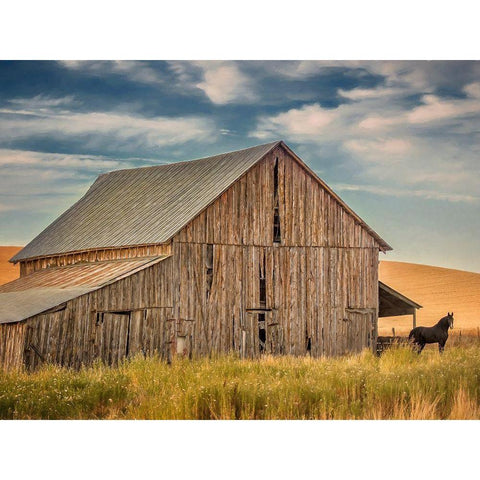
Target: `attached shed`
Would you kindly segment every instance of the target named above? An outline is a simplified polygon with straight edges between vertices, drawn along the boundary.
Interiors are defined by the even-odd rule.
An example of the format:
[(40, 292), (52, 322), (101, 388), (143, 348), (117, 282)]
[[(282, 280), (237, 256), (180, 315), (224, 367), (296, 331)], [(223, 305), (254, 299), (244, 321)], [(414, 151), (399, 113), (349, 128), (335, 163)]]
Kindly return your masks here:
[(263, 353), (322, 356), (338, 355), (375, 347), (379, 306), (378, 253), (392, 248), (337, 196), (283, 141), (201, 159), (158, 166), (115, 171), (100, 176), (85, 195), (10, 260), (20, 263), (21, 278), (0, 287), (0, 360), (5, 366), (33, 368), (46, 361), (77, 367), (99, 358), (111, 365), (132, 354), (158, 354), (166, 359), (175, 354), (193, 356), (233, 351), (244, 357), (254, 357)]
[(407, 297), (379, 280), (379, 317), (387, 317), (408, 315), (412, 315), (412, 328), (416, 328), (416, 311), (423, 307)]

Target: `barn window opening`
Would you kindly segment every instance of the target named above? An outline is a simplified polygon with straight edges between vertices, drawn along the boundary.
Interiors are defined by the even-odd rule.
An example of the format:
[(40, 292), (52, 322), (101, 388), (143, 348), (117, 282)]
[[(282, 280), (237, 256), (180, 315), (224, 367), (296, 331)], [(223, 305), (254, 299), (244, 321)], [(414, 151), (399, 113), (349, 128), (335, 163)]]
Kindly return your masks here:
[(259, 349), (261, 353), (265, 351), (266, 345), (266, 337), (265, 318), (265, 314), (261, 312), (258, 316), (259, 339)]
[(177, 355), (181, 356), (185, 356), (187, 352), (187, 335), (177, 335), (176, 342), (176, 351)]
[(275, 160), (273, 186), (274, 190), (273, 195), (274, 193), (274, 205), (273, 228), (273, 243), (281, 243), (281, 230), (280, 223), (279, 204), (278, 183), (279, 185), (278, 170), (278, 156)]
[(206, 281), (206, 299), (208, 300), (210, 296), (213, 282), (213, 244), (207, 244), (206, 247), (205, 259)]
[(104, 318), (104, 312), (97, 312), (96, 315), (96, 320), (95, 325), (98, 326), (102, 324), (103, 324)]
[(260, 308), (266, 308), (266, 282), (265, 273), (266, 267), (265, 260), (265, 256), (263, 253), (263, 258), (259, 266), (259, 296)]

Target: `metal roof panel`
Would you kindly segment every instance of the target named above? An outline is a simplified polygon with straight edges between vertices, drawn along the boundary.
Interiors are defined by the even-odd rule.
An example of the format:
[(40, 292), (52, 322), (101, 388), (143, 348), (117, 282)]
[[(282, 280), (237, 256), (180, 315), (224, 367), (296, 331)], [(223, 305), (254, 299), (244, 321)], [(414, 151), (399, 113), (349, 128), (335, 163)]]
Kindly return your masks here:
[(49, 268), (37, 271), (8, 283), (0, 286), (0, 323), (12, 323), (21, 321), (55, 307), (69, 300), (103, 287), (146, 268), (167, 258), (167, 256), (158, 256), (156, 257), (140, 258), (83, 263), (66, 266)]
[(255, 147), (196, 160), (165, 165), (114, 171), (100, 176), (81, 199), (59, 217), (10, 260), (14, 262), (29, 258), (99, 248), (161, 243), (167, 241), (280, 142), (275, 142)]

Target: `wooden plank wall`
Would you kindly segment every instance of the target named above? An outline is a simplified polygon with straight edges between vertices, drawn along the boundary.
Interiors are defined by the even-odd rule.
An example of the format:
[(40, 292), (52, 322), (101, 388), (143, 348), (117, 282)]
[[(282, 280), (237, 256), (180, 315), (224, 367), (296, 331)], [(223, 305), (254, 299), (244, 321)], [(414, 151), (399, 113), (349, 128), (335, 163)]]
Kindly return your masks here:
[(166, 244), (149, 245), (111, 249), (92, 250), (61, 255), (51, 256), (47, 256), (35, 259), (22, 261), (20, 263), (20, 276), (26, 275), (38, 270), (51, 267), (70, 265), (82, 262), (93, 262), (97, 261), (121, 259), (162, 255), (171, 255), (171, 243)]
[[(259, 270), (264, 255), (266, 267), (267, 307), (273, 310), (267, 314), (267, 342), (269, 350), (296, 355), (306, 355), (309, 338), (311, 356), (336, 355), (368, 346), (363, 335), (355, 333), (348, 339), (344, 320), (347, 308), (371, 309), (376, 317), (378, 305), (378, 245), (375, 239), (303, 168), (280, 146), (238, 181), (175, 237), (173, 243), (174, 270), (178, 275), (174, 297), (174, 316), (190, 318), (196, 322), (198, 329), (192, 346), (197, 354), (234, 349), (248, 357), (259, 354), (257, 315), (246, 311), (259, 307)], [(281, 237), (280, 244), (273, 244), (273, 170), (278, 158)], [(206, 280), (205, 258), (206, 244), (214, 244), (214, 274), (211, 294), (207, 301), (204, 287)]]
[(207, 243), (229, 245), (248, 245), (273, 246), (273, 173), (276, 157), (278, 161), (281, 237), (281, 246), (322, 246), (367, 248), (378, 247), (376, 240), (308, 173), (283, 148), (279, 147), (251, 169), (206, 209), (175, 236), (174, 242)]
[[(254, 356), (259, 354), (257, 314), (247, 311), (259, 308), (259, 268), (265, 255), (267, 301), (266, 324), (276, 327), (267, 332), (267, 342), (273, 351), (302, 356), (307, 353), (308, 337), (311, 344), (311, 355), (316, 356), (341, 354), (368, 346), (361, 336), (357, 337), (358, 343), (353, 346), (338, 340), (343, 334), (341, 329), (347, 308), (358, 308), (376, 310), (378, 290), (375, 271), (378, 254), (377, 248), (359, 249), (313, 247), (246, 247), (230, 245), (214, 245), (214, 257), (213, 280), (210, 297), (206, 295), (205, 245), (189, 243), (176, 243), (173, 257), (181, 276), (180, 288), (174, 292), (174, 317), (194, 320), (197, 329), (192, 344), (194, 354), (201, 355), (211, 352), (225, 352), (233, 349), (246, 356)], [(358, 276), (350, 275), (351, 271), (358, 271)], [(245, 330), (246, 341), (241, 339)]]
[[(167, 321), (172, 315), (172, 262), (170, 257), (161, 262), (103, 288), (67, 302), (65, 309), (56, 312), (37, 315), (17, 324), (9, 324), (1, 325), (0, 364), (8, 368), (25, 363), (28, 369), (33, 369), (47, 361), (77, 368), (84, 364), (90, 364), (96, 357), (114, 365), (122, 355), (118, 352), (114, 354), (109, 350), (122, 349), (125, 343), (122, 336), (125, 332), (119, 329), (112, 331), (113, 339), (106, 330), (107, 326), (98, 321), (98, 312), (105, 312), (109, 315), (115, 312), (131, 311), (129, 331), (129, 352), (132, 356), (137, 353), (149, 354), (158, 353), (164, 357), (168, 356), (173, 336), (172, 325)], [(105, 348), (104, 343), (108, 340), (110, 348)]]
[(0, 368), (11, 369), (19, 368), (23, 363), (24, 348), (25, 342), (26, 322), (17, 322), (19, 323), (7, 324), (0, 324)]

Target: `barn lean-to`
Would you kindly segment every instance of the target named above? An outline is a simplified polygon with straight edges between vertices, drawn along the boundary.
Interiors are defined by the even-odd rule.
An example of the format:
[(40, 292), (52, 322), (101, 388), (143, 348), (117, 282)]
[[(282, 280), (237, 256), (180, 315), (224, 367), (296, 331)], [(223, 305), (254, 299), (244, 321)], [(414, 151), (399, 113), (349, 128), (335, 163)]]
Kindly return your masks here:
[(20, 263), (21, 278), (0, 287), (0, 363), (8, 367), (26, 366), (31, 369), (47, 361), (77, 367), (98, 358), (115, 365), (125, 356), (156, 353), (166, 359), (176, 354), (194, 356), (233, 351), (247, 358), (265, 353), (320, 356), (342, 354), (375, 347), (379, 304), (378, 255), (392, 248), (360, 218), (282, 141), (193, 161), (118, 171), (100, 176), (84, 197), (56, 220), (11, 260)]

